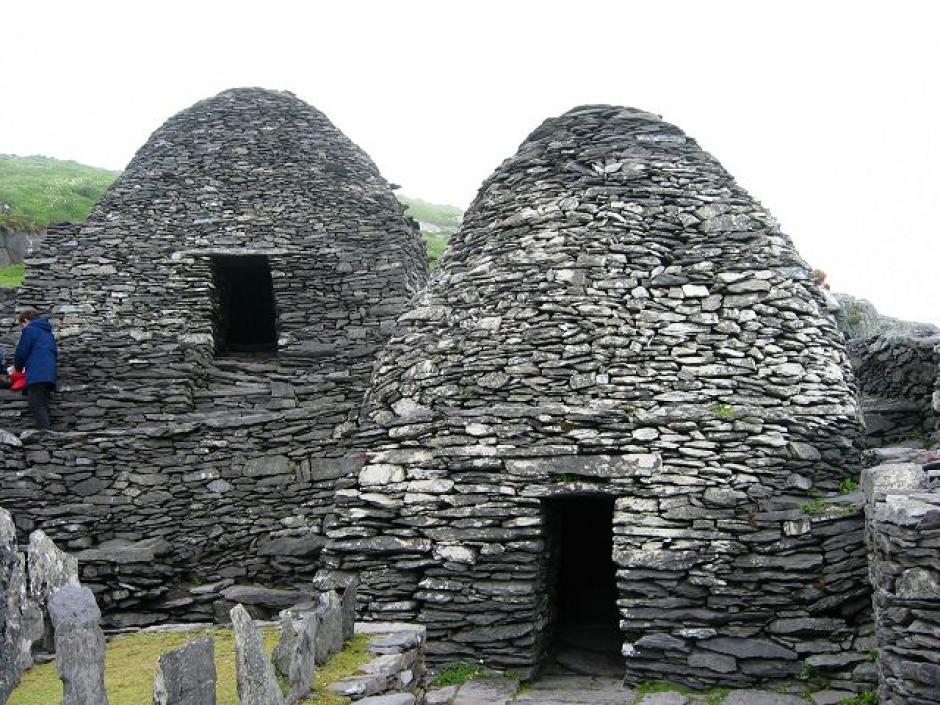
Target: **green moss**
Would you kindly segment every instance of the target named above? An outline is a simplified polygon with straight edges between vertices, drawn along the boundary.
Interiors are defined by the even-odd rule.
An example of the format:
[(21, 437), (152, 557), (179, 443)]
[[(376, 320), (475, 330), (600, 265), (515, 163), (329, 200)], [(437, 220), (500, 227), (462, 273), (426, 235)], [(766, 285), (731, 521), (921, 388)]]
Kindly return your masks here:
[(667, 692), (675, 692), (687, 694), (691, 691), (686, 687), (666, 682), (660, 682), (648, 682), (640, 684), (634, 689), (637, 695), (644, 696), (649, 694)]
[(635, 687), (636, 698), (633, 702), (638, 703), (648, 694), (667, 692), (675, 692), (688, 695), (694, 693), (698, 698), (703, 699), (707, 705), (721, 705), (727, 697), (731, 691), (727, 688), (716, 688), (692, 691), (692, 690), (683, 686), (666, 682), (646, 682)]
[(0, 268), (0, 288), (14, 288), (22, 285), (25, 277), (25, 265), (19, 264)]
[[(106, 652), (106, 686), (110, 705), (138, 705), (151, 702), (154, 674), (159, 657), (164, 653), (210, 634), (214, 637), (217, 675), (217, 705), (237, 705), (234, 635), (230, 629), (214, 629), (206, 631), (201, 630), (178, 634), (143, 633), (121, 636), (109, 641)], [(345, 705), (349, 699), (326, 690), (329, 684), (357, 672), (370, 658), (367, 636), (360, 635), (355, 637), (342, 652), (337, 654), (317, 672), (315, 697), (304, 702), (319, 705)], [(53, 662), (35, 666), (29, 670), (8, 701), (8, 705), (48, 705), (61, 701), (63, 691)], [(265, 647), (271, 652), (277, 641), (277, 628), (263, 629)]]
[(840, 485), (840, 491), (843, 493), (852, 493), (858, 489), (858, 482), (851, 478), (844, 478)]
[(878, 705), (877, 691), (865, 691), (851, 698), (842, 701), (841, 705)]
[(801, 511), (808, 515), (813, 516), (819, 515), (825, 513), (831, 506), (821, 498), (817, 498), (812, 501), (804, 504), (800, 506)]
[(736, 415), (734, 407), (726, 404), (719, 404), (712, 407), (712, 412), (718, 417), (729, 420), (733, 420)]
[(438, 673), (436, 685), (440, 687), (444, 687), (454, 685), (462, 685), (481, 672), (479, 664), (461, 663), (454, 663), (443, 667)]

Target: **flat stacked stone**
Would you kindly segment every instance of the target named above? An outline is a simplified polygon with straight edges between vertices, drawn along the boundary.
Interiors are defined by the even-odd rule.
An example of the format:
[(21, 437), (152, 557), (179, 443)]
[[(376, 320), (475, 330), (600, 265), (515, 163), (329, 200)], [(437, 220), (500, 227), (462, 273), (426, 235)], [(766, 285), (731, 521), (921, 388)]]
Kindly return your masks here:
[[(554, 620), (546, 499), (578, 493), (603, 493), (615, 499), (613, 548), (628, 681), (667, 678), (691, 684), (742, 684), (798, 674), (823, 643), (851, 651), (868, 594), (854, 579), (865, 568), (859, 510), (815, 522), (801, 509), (819, 493), (833, 493), (853, 471), (859, 415), (852, 372), (841, 336), (808, 266), (768, 214), (692, 139), (654, 115), (629, 108), (587, 105), (547, 121), (485, 182), (434, 275), (379, 358), (361, 421), (360, 445), (368, 449), (364, 467), (341, 480), (327, 566), (360, 574), (362, 603), (371, 618), (416, 620), (427, 625), (431, 662), (483, 659), (487, 664), (526, 672), (538, 663)], [(856, 653), (838, 668), (851, 670)]]

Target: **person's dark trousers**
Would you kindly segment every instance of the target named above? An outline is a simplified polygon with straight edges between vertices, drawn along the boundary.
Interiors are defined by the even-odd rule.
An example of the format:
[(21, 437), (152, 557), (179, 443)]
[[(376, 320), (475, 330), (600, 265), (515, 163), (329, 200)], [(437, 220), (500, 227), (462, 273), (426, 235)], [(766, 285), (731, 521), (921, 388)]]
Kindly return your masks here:
[(54, 384), (43, 382), (38, 382), (28, 386), (28, 406), (34, 421), (35, 428), (45, 430), (50, 428), (49, 403), (51, 394), (54, 388)]

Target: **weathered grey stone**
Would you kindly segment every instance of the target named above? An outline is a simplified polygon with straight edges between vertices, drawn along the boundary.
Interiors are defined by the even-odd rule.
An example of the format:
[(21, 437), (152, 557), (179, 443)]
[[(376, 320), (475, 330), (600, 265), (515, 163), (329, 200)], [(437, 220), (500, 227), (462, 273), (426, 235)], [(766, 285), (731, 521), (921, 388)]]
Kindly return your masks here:
[(343, 639), (344, 643), (353, 638), (355, 631), (355, 625), (357, 614), (357, 601), (358, 579), (354, 579), (347, 583), (343, 590), (341, 603), (342, 611), (342, 625)]
[(156, 671), (153, 700), (153, 705), (216, 705), (216, 674), (214, 641), (210, 636), (166, 653), (160, 657)]
[(104, 683), (105, 638), (99, 625), (101, 614), (93, 595), (88, 588), (67, 584), (52, 595), (47, 605), (54, 632), (57, 668), (63, 684), (63, 705), (107, 705), (108, 701)]
[(687, 705), (689, 698), (684, 694), (674, 691), (667, 692), (651, 693), (646, 695), (639, 701), (639, 705)]
[(425, 697), (425, 705), (450, 705), (459, 687), (454, 685), (441, 688), (435, 688), (427, 691)]
[(756, 639), (719, 637), (698, 642), (701, 647), (740, 658), (771, 659), (793, 660), (797, 659), (797, 654), (792, 651), (772, 642)]
[(802, 698), (796, 696), (776, 693), (763, 690), (752, 690), (744, 689), (742, 690), (733, 690), (724, 701), (723, 705), (806, 705), (806, 701)]
[(697, 651), (688, 657), (688, 662), (690, 666), (697, 668), (703, 668), (720, 673), (734, 673), (737, 669), (737, 660), (732, 656), (715, 653)]
[(342, 601), (335, 591), (329, 590), (320, 593), (317, 601), (316, 614), (319, 621), (316, 632), (316, 665), (323, 665), (328, 660), (329, 656), (341, 650), (344, 644), (343, 617)]
[(356, 701), (362, 705), (415, 705), (416, 701), (415, 695), (411, 693), (393, 693), (389, 694), (366, 697)]
[(307, 697), (312, 690), (316, 668), (316, 639), (319, 617), (314, 611), (296, 612), (288, 610), (281, 614), (281, 622), (279, 640), (273, 655), (275, 667), (278, 673), (289, 680), (290, 688), (286, 700), (288, 705), (299, 702)]
[(284, 705), (285, 701), (276, 678), (274, 667), (266, 653), (260, 631), (242, 605), (236, 605), (230, 613), (235, 638), (237, 689), (240, 705)]
[(0, 507), (0, 702), (5, 702), (19, 681), (21, 675), (32, 663), (30, 648), (31, 641), (26, 635), (29, 629), (24, 623), (24, 610), (28, 601), (23, 557), (17, 550), (15, 525), (10, 514)]
[(484, 679), (474, 678), (460, 687), (453, 701), (453, 705), (507, 705), (519, 689), (519, 682), (513, 679), (497, 678)]

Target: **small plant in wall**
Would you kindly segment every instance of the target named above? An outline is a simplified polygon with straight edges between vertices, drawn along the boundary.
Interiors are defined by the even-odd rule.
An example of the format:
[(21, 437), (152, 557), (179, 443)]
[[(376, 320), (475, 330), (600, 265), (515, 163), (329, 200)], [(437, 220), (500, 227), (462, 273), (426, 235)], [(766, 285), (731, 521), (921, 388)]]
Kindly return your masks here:
[(734, 407), (727, 404), (718, 404), (711, 408), (713, 413), (720, 418), (728, 420), (733, 420), (736, 415)]
[(844, 478), (840, 485), (840, 491), (846, 494), (854, 492), (858, 489), (858, 482), (851, 478)]

